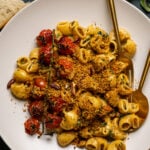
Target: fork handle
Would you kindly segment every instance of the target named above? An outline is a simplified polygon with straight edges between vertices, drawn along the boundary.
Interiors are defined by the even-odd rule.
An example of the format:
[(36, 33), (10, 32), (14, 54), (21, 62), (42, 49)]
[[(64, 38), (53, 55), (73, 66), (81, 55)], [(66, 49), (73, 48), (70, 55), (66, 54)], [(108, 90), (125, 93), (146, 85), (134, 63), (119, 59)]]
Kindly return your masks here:
[(108, 0), (108, 3), (110, 10), (112, 18), (112, 21), (114, 28), (115, 35), (118, 47), (118, 54), (119, 56), (122, 50), (120, 39), (119, 33), (119, 29), (118, 24), (116, 12), (114, 0)]
[(141, 77), (138, 89), (141, 90), (142, 90), (146, 76), (148, 72), (150, 65), (150, 48), (146, 59), (145, 65), (141, 76)]

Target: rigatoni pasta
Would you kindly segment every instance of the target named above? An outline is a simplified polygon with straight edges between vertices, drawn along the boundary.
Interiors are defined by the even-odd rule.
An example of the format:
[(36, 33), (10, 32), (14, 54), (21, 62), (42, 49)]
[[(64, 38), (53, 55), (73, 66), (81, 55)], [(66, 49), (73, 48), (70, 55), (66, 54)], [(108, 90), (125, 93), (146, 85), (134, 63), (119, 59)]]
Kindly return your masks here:
[[(57, 141), (60, 146), (65, 147), (71, 144), (75, 145), (78, 147), (85, 148), (88, 150), (110, 150), (114, 149), (119, 150), (124, 150), (126, 149), (124, 141), (127, 137), (128, 133), (137, 129), (140, 127), (141, 119), (136, 113), (139, 111), (139, 105), (128, 101), (128, 98), (133, 91), (130, 85), (128, 77), (125, 72), (129, 64), (117, 59), (117, 46), (113, 31), (109, 34), (103, 29), (95, 25), (90, 25), (87, 27), (82, 27), (78, 21), (65, 21), (57, 23), (56, 29), (43, 29), (36, 38), (37, 46), (30, 51), (29, 56), (23, 56), (18, 58), (16, 62), (17, 66), (14, 72), (10, 85), (9, 85), (11, 93), (18, 99), (26, 100), (28, 103), (29, 118), (24, 122), (25, 132), (31, 135), (38, 134), (40, 136), (57, 134)], [(132, 56), (134, 55), (136, 46), (129, 33), (125, 30), (120, 30), (120, 34), (123, 48), (127, 52)], [(42, 128), (39, 127), (41, 123)]]

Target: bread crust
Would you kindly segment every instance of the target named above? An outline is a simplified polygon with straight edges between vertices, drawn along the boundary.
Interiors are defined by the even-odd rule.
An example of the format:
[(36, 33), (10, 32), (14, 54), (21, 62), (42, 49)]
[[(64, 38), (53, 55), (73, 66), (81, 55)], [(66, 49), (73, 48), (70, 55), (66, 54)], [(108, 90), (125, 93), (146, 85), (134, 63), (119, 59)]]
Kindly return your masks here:
[(22, 0), (0, 0), (0, 29), (15, 15), (18, 11), (26, 5)]

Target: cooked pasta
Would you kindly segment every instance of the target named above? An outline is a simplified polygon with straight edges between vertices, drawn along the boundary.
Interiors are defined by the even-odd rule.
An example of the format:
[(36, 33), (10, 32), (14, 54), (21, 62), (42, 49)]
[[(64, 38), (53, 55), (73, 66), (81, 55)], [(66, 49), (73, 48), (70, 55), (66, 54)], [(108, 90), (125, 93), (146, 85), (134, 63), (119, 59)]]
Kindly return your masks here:
[(23, 99), (27, 100), (29, 97), (30, 90), (31, 90), (29, 86), (28, 86), (23, 83), (13, 83), (11, 86), (11, 91), (14, 96), (19, 99)]
[(26, 71), (28, 73), (36, 73), (37, 72), (39, 68), (39, 64), (37, 59), (32, 59), (28, 65), (27, 64)]
[(29, 58), (27, 57), (20, 57), (19, 59), (18, 57), (17, 64), (18, 68), (25, 70), (26, 70), (26, 68), (30, 62)]
[(71, 33), (70, 22), (66, 22), (68, 21), (64, 22), (61, 22), (57, 24), (57, 29), (64, 35), (71, 35)]
[(114, 142), (110, 143), (107, 150), (126, 150), (126, 147), (123, 141), (119, 140), (115, 140), (117, 141), (112, 141)]
[(39, 58), (39, 48), (35, 48), (33, 49), (32, 49), (29, 55), (29, 58), (30, 60), (34, 59), (38, 60)]
[[(135, 42), (131, 39), (131, 36), (128, 31), (122, 28), (119, 29), (119, 34), (122, 46), (123, 52), (124, 50), (124, 55), (128, 56), (126, 57), (131, 57), (132, 58), (136, 52), (136, 46)], [(115, 36), (114, 31), (112, 31), (109, 36), (111, 37), (109, 38), (113, 41), (117, 41), (115, 39)]]
[(14, 71), (13, 78), (18, 82), (23, 82), (24, 83), (30, 80), (30, 75), (24, 70), (20, 68), (18, 68)]
[(83, 27), (79, 26), (76, 26), (72, 29), (74, 37), (83, 39), (83, 37), (84, 39), (86, 35), (85, 30)]
[(108, 143), (106, 139), (98, 137), (93, 137), (95, 138), (89, 138), (86, 143), (86, 146), (87, 150), (107, 150)]
[(119, 111), (123, 114), (135, 113), (139, 111), (139, 105), (135, 103), (130, 103), (126, 100), (125, 99), (121, 99), (118, 104)]
[(77, 125), (79, 118), (79, 113), (78, 115), (79, 111), (79, 108), (75, 106), (73, 106), (75, 107), (71, 109), (73, 110), (66, 111), (68, 110), (63, 110), (64, 117), (63, 118), (60, 124), (60, 127), (65, 130), (71, 130), (76, 128), (77, 126)]
[(74, 132), (65, 132), (58, 134), (57, 137), (58, 144), (63, 147), (69, 146), (68, 145), (76, 138), (77, 134)]
[[(29, 118), (24, 122), (25, 132), (31, 135), (38, 134), (42, 135), (46, 134), (50, 135), (57, 134), (57, 141), (60, 146), (65, 147), (71, 144), (90, 150), (125, 150), (126, 148), (124, 142), (129, 132), (139, 128), (141, 119), (136, 113), (139, 111), (139, 105), (136, 103), (129, 102), (128, 99), (133, 90), (130, 86), (128, 77), (125, 73), (129, 64), (117, 59), (117, 43), (116, 43), (113, 31), (109, 34), (103, 29), (94, 25), (90, 25), (87, 27), (82, 27), (78, 21), (62, 21), (57, 24), (55, 29), (43, 29), (36, 38), (36, 47), (31, 50), (28, 56), (19, 57), (16, 62), (17, 66), (13, 74), (13, 78), (9, 84), (11, 93), (18, 99), (26, 100), (28, 104)], [(122, 47), (130, 56), (134, 56), (136, 45), (127, 31), (121, 29), (120, 32)], [(43, 126), (40, 130), (40, 124)]]
[(126, 115), (120, 119), (119, 124), (119, 126), (120, 130), (125, 131), (131, 131), (139, 128), (141, 120), (137, 115), (133, 114), (128, 114), (130, 115)]

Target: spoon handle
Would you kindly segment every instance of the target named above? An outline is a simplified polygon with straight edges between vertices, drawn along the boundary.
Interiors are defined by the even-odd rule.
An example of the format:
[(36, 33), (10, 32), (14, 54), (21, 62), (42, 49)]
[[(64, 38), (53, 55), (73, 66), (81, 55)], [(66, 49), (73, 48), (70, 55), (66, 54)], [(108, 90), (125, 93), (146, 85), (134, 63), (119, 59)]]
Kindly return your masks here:
[(149, 50), (145, 64), (141, 77), (138, 89), (141, 90), (142, 90), (146, 76), (148, 72), (150, 65), (150, 48)]
[(118, 46), (118, 51), (119, 49), (118, 54), (119, 56), (120, 54), (122, 49), (120, 40), (119, 31), (118, 23), (116, 14), (115, 3), (114, 5), (114, 0), (108, 0), (108, 3), (109, 5), (112, 18), (112, 20), (114, 28), (115, 35)]

